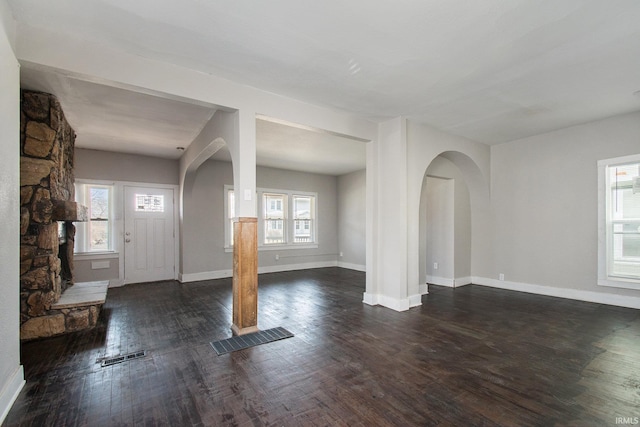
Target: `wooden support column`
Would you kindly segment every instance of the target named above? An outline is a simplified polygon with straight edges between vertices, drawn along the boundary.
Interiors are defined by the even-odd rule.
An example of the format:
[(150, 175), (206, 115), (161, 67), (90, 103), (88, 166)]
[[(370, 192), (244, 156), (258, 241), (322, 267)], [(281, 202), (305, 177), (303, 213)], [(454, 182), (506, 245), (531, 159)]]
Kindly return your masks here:
[(258, 268), (257, 239), (257, 218), (247, 217), (240, 217), (234, 223), (233, 277), (233, 324), (231, 328), (234, 335), (241, 335), (258, 331), (257, 324)]

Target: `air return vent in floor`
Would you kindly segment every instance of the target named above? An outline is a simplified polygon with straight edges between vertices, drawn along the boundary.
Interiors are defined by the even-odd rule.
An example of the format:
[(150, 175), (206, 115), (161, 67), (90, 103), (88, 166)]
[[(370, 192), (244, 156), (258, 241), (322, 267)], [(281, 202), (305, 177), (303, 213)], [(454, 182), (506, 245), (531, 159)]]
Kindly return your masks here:
[(255, 332), (226, 339), (214, 342), (210, 342), (213, 348), (219, 356), (231, 352), (244, 349), (251, 347), (292, 337), (294, 336), (291, 332), (281, 327)]
[(123, 355), (117, 355), (119, 356), (101, 358), (96, 361), (101, 364), (101, 367), (105, 367), (132, 360), (142, 358), (146, 356), (146, 350), (142, 350), (140, 351), (134, 352)]

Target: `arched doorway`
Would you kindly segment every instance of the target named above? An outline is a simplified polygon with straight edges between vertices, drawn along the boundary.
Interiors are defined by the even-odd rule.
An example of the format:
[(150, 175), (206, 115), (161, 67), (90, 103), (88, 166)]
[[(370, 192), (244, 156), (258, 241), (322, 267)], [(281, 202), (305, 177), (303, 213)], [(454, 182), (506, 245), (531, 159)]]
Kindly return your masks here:
[(453, 287), (466, 285), (472, 282), (473, 235), (474, 237), (473, 223), (478, 224), (479, 212), (484, 209), (488, 200), (488, 195), (485, 180), (475, 162), (465, 154), (454, 151), (448, 151), (440, 154), (433, 159), (425, 170), (420, 198), (419, 241), (419, 284), (432, 284)]

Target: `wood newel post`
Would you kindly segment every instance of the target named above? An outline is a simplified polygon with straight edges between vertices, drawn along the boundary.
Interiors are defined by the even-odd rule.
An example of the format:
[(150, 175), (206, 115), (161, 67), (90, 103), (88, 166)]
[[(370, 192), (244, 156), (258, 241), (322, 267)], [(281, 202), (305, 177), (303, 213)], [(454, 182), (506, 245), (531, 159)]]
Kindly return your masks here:
[(233, 323), (231, 328), (234, 335), (240, 335), (257, 331), (258, 262), (257, 249), (257, 218), (247, 217), (240, 217), (234, 223), (233, 277)]

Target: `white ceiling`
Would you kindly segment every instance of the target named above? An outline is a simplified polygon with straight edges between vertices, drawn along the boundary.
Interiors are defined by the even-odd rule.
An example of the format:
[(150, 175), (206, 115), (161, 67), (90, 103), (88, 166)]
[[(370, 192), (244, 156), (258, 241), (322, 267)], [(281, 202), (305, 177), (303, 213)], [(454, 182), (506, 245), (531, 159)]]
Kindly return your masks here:
[[(313, 173), (327, 174), (338, 176), (366, 168), (366, 143), (335, 135), (329, 133), (276, 122), (266, 119), (256, 119), (256, 163), (262, 166)], [(216, 160), (231, 161), (229, 150), (225, 147), (214, 154), (212, 158)]]
[(21, 84), (22, 88), (55, 94), (61, 103), (65, 116), (77, 134), (76, 147), (138, 154), (168, 158), (179, 158), (183, 151), (176, 150), (177, 146), (187, 147), (199, 133), (214, 113), (214, 109), (159, 97), (107, 86), (72, 78), (55, 72), (36, 70), (23, 66), (21, 70)]
[[(640, 0), (573, 0), (551, 1), (529, 0), (404, 0), (395, 2), (363, 0), (338, 1), (284, 0), (261, 1), (165, 0), (70, 0), (51, 2), (36, 0), (8, 0), (21, 31), (31, 25), (66, 34), (115, 49), (202, 71), (305, 101), (346, 110), (377, 120), (401, 115), (451, 133), (489, 144), (499, 143), (622, 113), (640, 110), (640, 97), (632, 94), (640, 89)], [(197, 109), (196, 123), (208, 113)]]

